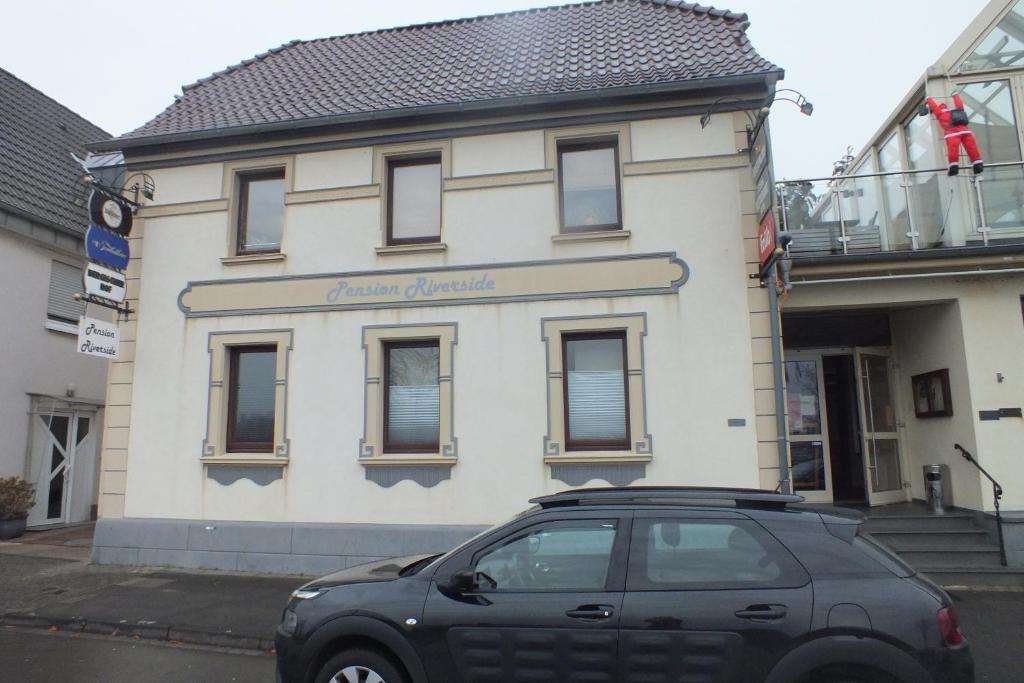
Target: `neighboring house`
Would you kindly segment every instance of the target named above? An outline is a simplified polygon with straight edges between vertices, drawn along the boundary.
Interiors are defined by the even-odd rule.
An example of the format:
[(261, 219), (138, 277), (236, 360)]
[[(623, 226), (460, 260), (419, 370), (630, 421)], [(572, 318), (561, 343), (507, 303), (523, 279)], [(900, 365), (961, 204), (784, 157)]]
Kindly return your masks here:
[(531, 497), (582, 484), (677, 484), (776, 488), (779, 482), (766, 291), (748, 276), (757, 269), (757, 223), (746, 129), (772, 96), (783, 71), (758, 55), (746, 37), (746, 16), (677, 2), (616, 0), (512, 13), (290, 43), (188, 86), (174, 104), (142, 128), (93, 149), (122, 151), (130, 167), (152, 174), (159, 199), (139, 211), (133, 233), (129, 294), (138, 322), (123, 327), (122, 357), (112, 363), (108, 396), (130, 396), (130, 408), (110, 409), (105, 427), (100, 515), (93, 555), (96, 562), (181, 565), (278, 572), (322, 572), (372, 557), (443, 548), (521, 509)]
[[(98, 459), (105, 390), (106, 361), (76, 353), (78, 320), (85, 306), (71, 297), (82, 290), (82, 268), (85, 263), (83, 237), (87, 224), (86, 189), (82, 182), (83, 169), (70, 155), (86, 156), (85, 143), (110, 138), (108, 134), (8, 72), (0, 69), (0, 285), (6, 299), (0, 383), (0, 431), (5, 437), (0, 453), (0, 476), (21, 476), (37, 485), (36, 503), (28, 519), (30, 527), (83, 522), (95, 517), (98, 481)], [(90, 308), (90, 316), (108, 318)]]
[[(962, 444), (1005, 488), (1003, 509), (1024, 518), (1024, 421), (1020, 416), (1024, 401), (1024, 156), (1024, 2), (992, 1), (901, 100), (841, 178), (786, 182), (781, 186), (786, 222), (792, 234), (792, 290), (786, 302), (783, 323), (795, 488), (811, 500), (883, 503), (926, 498), (923, 465), (948, 465), (947, 485), (953, 504), (989, 520), (994, 509), (992, 484), (953, 447)], [(944, 134), (933, 116), (918, 116), (918, 108), (929, 96), (953, 106), (952, 94), (959, 91), (987, 168), (976, 179), (964, 154), (959, 176), (948, 177)], [(1018, 535), (1008, 549), (1011, 561), (1024, 564), (1024, 537)]]

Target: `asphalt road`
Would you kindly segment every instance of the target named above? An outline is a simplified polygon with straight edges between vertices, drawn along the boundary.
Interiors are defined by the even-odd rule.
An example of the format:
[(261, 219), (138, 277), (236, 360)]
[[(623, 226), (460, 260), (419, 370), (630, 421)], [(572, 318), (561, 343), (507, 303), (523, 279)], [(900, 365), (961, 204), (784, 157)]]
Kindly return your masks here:
[(237, 681), (273, 683), (274, 679), (274, 658), (267, 654), (230, 652), (136, 641), (129, 638), (92, 636), (85, 634), (68, 634), (2, 627), (0, 633), (0, 679), (22, 683), (50, 683), (63, 680), (104, 683), (151, 681), (165, 683), (215, 683)]

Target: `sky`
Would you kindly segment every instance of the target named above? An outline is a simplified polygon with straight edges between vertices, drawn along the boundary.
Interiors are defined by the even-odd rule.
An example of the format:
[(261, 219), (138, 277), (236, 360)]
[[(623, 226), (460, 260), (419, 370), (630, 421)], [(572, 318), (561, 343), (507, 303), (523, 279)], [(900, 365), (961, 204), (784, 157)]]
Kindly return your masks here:
[[(182, 86), (292, 39), (305, 39), (557, 4), (557, 0), (186, 0), (139, 2), (33, 0), (26, 2), (5, 1), (0, 22), (0, 66), (114, 135), (139, 127), (169, 105)], [(793, 105), (778, 101), (772, 108), (772, 131), (777, 179), (830, 175), (833, 163), (850, 146), (859, 151), (911, 87), (986, 4), (988, 0), (723, 0), (721, 7), (750, 15), (749, 35), (758, 52), (787, 71), (780, 87), (796, 89), (815, 105), (812, 117), (804, 117)]]

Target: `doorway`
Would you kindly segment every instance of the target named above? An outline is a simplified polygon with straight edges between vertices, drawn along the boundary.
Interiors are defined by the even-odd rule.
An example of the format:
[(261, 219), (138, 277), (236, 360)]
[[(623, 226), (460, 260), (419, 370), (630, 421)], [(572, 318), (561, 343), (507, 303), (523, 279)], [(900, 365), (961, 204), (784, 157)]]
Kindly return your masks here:
[(891, 362), (887, 348), (840, 348), (787, 353), (785, 362), (792, 480), (794, 491), (814, 502), (838, 502), (876, 505), (906, 500), (906, 493), (902, 485), (900, 450)]
[(36, 484), (36, 499), (27, 519), (27, 527), (59, 526), (92, 520), (95, 497), (97, 461), (94, 422), (96, 412), (71, 410), (33, 411), (28, 479)]

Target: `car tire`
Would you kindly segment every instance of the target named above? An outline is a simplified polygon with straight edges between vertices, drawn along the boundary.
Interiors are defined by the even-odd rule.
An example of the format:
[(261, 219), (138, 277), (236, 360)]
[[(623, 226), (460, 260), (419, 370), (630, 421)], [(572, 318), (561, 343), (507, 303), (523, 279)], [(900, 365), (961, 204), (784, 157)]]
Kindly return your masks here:
[(315, 679), (317, 683), (407, 683), (407, 679), (400, 669), (388, 658), (374, 651), (362, 649), (350, 649), (343, 651), (329, 659), (324, 665)]

